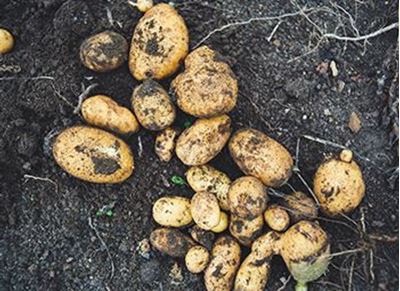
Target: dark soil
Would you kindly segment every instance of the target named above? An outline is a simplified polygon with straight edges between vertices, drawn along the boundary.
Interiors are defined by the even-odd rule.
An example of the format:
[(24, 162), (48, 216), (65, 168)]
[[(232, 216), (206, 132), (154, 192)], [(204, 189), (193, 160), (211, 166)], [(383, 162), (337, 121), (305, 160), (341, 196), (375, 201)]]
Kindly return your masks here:
[[(181, 282), (168, 276), (175, 260), (152, 251), (148, 257), (139, 255), (137, 245), (156, 227), (151, 217), (151, 205), (158, 197), (169, 194), (193, 195), (188, 187), (167, 183), (172, 175), (183, 175), (185, 168), (175, 157), (169, 164), (162, 164), (154, 154), (154, 133), (143, 130), (126, 139), (135, 153), (137, 168), (133, 176), (120, 185), (96, 185), (77, 180), (61, 170), (50, 155), (51, 136), (62, 128), (81, 123), (81, 118), (72, 112), (83, 85), (99, 84), (91, 93), (100, 93), (112, 96), (120, 103), (129, 106), (130, 95), (138, 83), (129, 73), (127, 63), (111, 73), (96, 74), (84, 68), (79, 59), (79, 46), (85, 38), (107, 29), (121, 33), (130, 41), (134, 27), (141, 14), (123, 0), (110, 1), (102, 0), (0, 0), (0, 26), (8, 28), (16, 38), (15, 50), (0, 59), (0, 128), (2, 137), (0, 141), (0, 290), (204, 290), (202, 276), (187, 273), (182, 260), (178, 260), (183, 276)], [(305, 135), (327, 139), (355, 150), (367, 183), (367, 194), (361, 206), (347, 218), (319, 221), (331, 236), (333, 252), (359, 248), (364, 251), (335, 257), (327, 273), (310, 286), (312, 290), (398, 290), (398, 135), (396, 130), (398, 123), (397, 31), (393, 30), (370, 40), (365, 46), (363, 42), (353, 43), (333, 40), (325, 41), (312, 53), (288, 63), (290, 59), (305, 53), (316, 44), (318, 30), (302, 16), (283, 20), (270, 42), (269, 36), (277, 21), (254, 22), (244, 26), (237, 26), (212, 35), (206, 42), (229, 60), (239, 81), (240, 93), (238, 104), (231, 114), (235, 128), (252, 127), (262, 130), (286, 145), (294, 156), (298, 137)], [(226, 1), (190, 1), (176, 6), (189, 27), (192, 47), (210, 31), (227, 23), (263, 15), (277, 15), (298, 10), (290, 1)], [(397, 21), (398, 1), (343, 1), (342, 6), (353, 15), (361, 34), (366, 34)], [(298, 167), (309, 184), (318, 164), (330, 153), (337, 153), (340, 149), (301, 138)], [(335, 32), (341, 35), (354, 33), (348, 20), (320, 10), (310, 16), (325, 31), (333, 32), (340, 19), (343, 25)], [(288, 273), (281, 260), (275, 257), (267, 290), (277, 290)], [(234, 178), (241, 175), (225, 150), (211, 163)], [(361, 119), (362, 129), (354, 134), (347, 125), (352, 111)], [(113, 205), (113, 217), (96, 216), (96, 212), (105, 205)], [(333, 59), (338, 64), (339, 76), (333, 77), (329, 68), (324, 70)], [(308, 7), (331, 7), (328, 1), (307, 1)], [(306, 192), (306, 187), (294, 176), (289, 182), (295, 188)], [(182, 127), (188, 117), (181, 114), (176, 124)], [(52, 180), (35, 180), (23, 175), (32, 175)], [(161, 83), (168, 90), (171, 78)], [(107, 8), (111, 13), (114, 25), (107, 18)], [(111, 259), (116, 269), (112, 276)], [(55, 79), (42, 78), (38, 76), (49, 76)], [(141, 155), (139, 143), (144, 146)], [(280, 191), (289, 192), (288, 186)], [(291, 290), (293, 282), (286, 289)]]

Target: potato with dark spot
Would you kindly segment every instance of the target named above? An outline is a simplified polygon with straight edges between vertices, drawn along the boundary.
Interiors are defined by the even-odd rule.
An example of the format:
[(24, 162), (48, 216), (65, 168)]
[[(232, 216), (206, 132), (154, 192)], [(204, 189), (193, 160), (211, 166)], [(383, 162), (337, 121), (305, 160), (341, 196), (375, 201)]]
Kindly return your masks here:
[(190, 228), (189, 232), (194, 241), (195, 241), (205, 247), (209, 250), (211, 250), (213, 243), (214, 243), (215, 235), (212, 231), (208, 231), (201, 228), (197, 225), (195, 225), (191, 228)]
[(229, 138), (231, 131), (231, 119), (226, 115), (206, 119), (199, 119), (190, 127), (183, 131), (183, 132), (179, 137), (176, 144), (176, 153), (179, 159), (186, 165), (192, 166), (203, 165), (211, 160), (222, 150)]
[(53, 145), (53, 155), (58, 165), (71, 175), (83, 180), (95, 183), (119, 183), (127, 179), (132, 174), (134, 167), (134, 160), (133, 155), (128, 145), (122, 140), (103, 130), (95, 128), (83, 126), (75, 126), (62, 131), (57, 137)]
[(145, 81), (134, 90), (131, 101), (134, 112), (140, 124), (146, 129), (154, 131), (160, 131), (170, 126), (174, 122), (176, 114), (174, 106), (167, 92), (156, 82), (150, 79)]
[(157, 135), (155, 142), (155, 152), (159, 159), (164, 162), (168, 162), (172, 159), (174, 151), (175, 145), (175, 140), (177, 136), (178, 132), (177, 130), (171, 127), (165, 129)]
[(166, 196), (168, 197), (163, 197), (157, 200), (153, 206), (153, 217), (155, 221), (159, 224), (163, 226), (174, 227), (182, 227), (187, 225), (192, 222), (192, 217), (190, 209), (190, 199), (184, 197), (174, 196)]
[(290, 194), (284, 196), (284, 200), (283, 205), (287, 210), (291, 220), (293, 224), (301, 220), (313, 220), (317, 218), (318, 214), (318, 209), (316, 204), (314, 200), (302, 192), (297, 191)]
[(288, 213), (282, 206), (275, 204), (271, 205), (269, 205), (264, 213), (264, 218), (267, 225), (271, 229), (276, 231), (281, 232), (286, 230), (290, 224), (290, 217)]
[(293, 165), (293, 160), (290, 154), (285, 147), (273, 139), (258, 130), (252, 129), (243, 129), (236, 132), (232, 137), (229, 143), (229, 149), (232, 157), (241, 170), (246, 174), (256, 177), (262, 181), (266, 186), (273, 187), (278, 187), (284, 184), (291, 177)]
[(85, 40), (80, 47), (80, 57), (83, 64), (87, 68), (96, 72), (105, 72), (113, 70), (119, 67), (126, 61), (128, 52), (128, 44), (125, 38), (121, 35), (115, 32), (109, 31), (104, 31)]
[(193, 246), (188, 252), (185, 257), (185, 262), (187, 269), (192, 273), (196, 273), (194, 274), (200, 273), (205, 270), (208, 264), (210, 256), (208, 251), (205, 247), (201, 246)]
[(181, 62), (187, 55), (189, 48), (189, 36), (187, 28), (183, 19), (172, 6), (162, 3), (154, 6), (146, 12), (137, 25), (133, 34), (129, 56), (129, 68), (133, 76), (138, 80), (142, 80), (150, 78), (157, 79), (163, 79), (174, 73), (178, 68)]
[(194, 247), (196, 245), (194, 241), (179, 231), (175, 229), (165, 228), (160, 228), (153, 231), (150, 236), (150, 242), (153, 247), (159, 251), (170, 256), (175, 257), (185, 257), (190, 248)]
[(103, 128), (111, 130), (121, 134), (128, 134), (136, 132), (139, 130), (139, 124), (136, 119), (133, 113), (128, 109), (118, 104), (108, 96), (101, 95), (97, 95), (87, 98), (82, 104), (81, 111), (82, 115), (86, 122), (92, 125)]
[(224, 231), (228, 228), (229, 221), (228, 216), (226, 213), (221, 211), (220, 214), (220, 219), (218, 225), (212, 228), (211, 231), (216, 233), (220, 233)]
[(202, 191), (196, 193), (191, 200), (191, 212), (194, 222), (201, 228), (206, 230), (210, 230), (218, 225), (220, 220), (221, 215), (220, 213), (220, 209), (217, 198), (212, 194), (208, 192)]
[(232, 214), (229, 226), (230, 233), (243, 245), (249, 247), (252, 243), (261, 233), (264, 224), (264, 220), (262, 215), (259, 216), (252, 219), (244, 219)]
[(236, 77), (229, 66), (219, 54), (206, 46), (202, 46), (189, 54), (185, 60), (185, 71), (176, 77), (172, 83), (172, 88), (175, 92), (178, 106), (185, 112), (196, 117), (210, 117), (228, 113), (235, 107), (238, 93), (238, 86)]

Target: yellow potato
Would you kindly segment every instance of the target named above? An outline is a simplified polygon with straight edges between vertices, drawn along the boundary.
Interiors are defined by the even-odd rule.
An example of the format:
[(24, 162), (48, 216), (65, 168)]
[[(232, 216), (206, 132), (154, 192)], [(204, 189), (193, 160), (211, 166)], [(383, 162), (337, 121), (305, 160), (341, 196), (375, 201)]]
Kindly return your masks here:
[(164, 228), (160, 228), (153, 231), (150, 236), (150, 242), (153, 247), (159, 251), (170, 256), (175, 257), (185, 257), (190, 248), (196, 245), (190, 238), (179, 231), (175, 229)]
[(178, 106), (185, 112), (196, 117), (211, 117), (227, 113), (235, 107), (237, 99), (238, 89), (237, 81), (235, 76), (228, 64), (224, 62), (222, 57), (216, 52), (205, 46), (203, 46), (191, 52), (185, 60), (185, 71), (176, 77), (172, 83), (172, 88), (175, 92)]
[(193, 219), (197, 225), (201, 228), (206, 230), (210, 230), (218, 225), (221, 217), (220, 210), (217, 198), (212, 194), (208, 192), (202, 191), (197, 193), (192, 197), (191, 204), (191, 212)]
[(266, 211), (264, 213), (264, 218), (267, 225), (267, 226), (273, 230), (280, 232), (285, 231), (288, 227), (290, 223), (290, 217), (287, 211), (282, 207), (278, 205), (274, 204), (267, 207)]
[(176, 227), (182, 227), (187, 225), (192, 222), (192, 216), (190, 210), (190, 199), (184, 197), (174, 196), (166, 196), (168, 197), (163, 197), (157, 200), (153, 206), (153, 217), (155, 221), (159, 224), (163, 226)]
[(83, 126), (75, 126), (66, 129), (58, 135), (53, 145), (53, 156), (60, 167), (73, 176), (86, 181), (97, 183), (118, 183), (124, 181), (132, 174), (134, 167), (134, 160), (133, 155), (129, 147), (124, 141), (105, 131), (95, 128)]
[(191, 228), (190, 228), (189, 232), (194, 241), (195, 241), (205, 247), (209, 250), (211, 250), (215, 238), (215, 234), (211, 231), (208, 231), (201, 228), (197, 225), (195, 225)]
[(162, 79), (174, 73), (178, 68), (182, 60), (186, 57), (189, 47), (189, 34), (183, 18), (178, 14), (174, 8), (167, 4), (161, 3), (148, 10), (140, 20), (135, 29), (132, 39), (129, 57), (129, 68), (133, 76), (138, 80), (142, 80), (150, 78), (157, 79)]
[(252, 129), (243, 129), (236, 132), (232, 137), (229, 143), (229, 149), (232, 157), (241, 170), (246, 174), (259, 178), (266, 186), (274, 187), (278, 187), (284, 184), (290, 177), (292, 173), (293, 161), (292, 157), (285, 147), (273, 139), (258, 130)]
[(132, 112), (128, 109), (119, 105), (113, 100), (110, 97), (102, 95), (98, 95), (91, 97), (87, 98), (82, 104), (81, 111), (82, 115), (86, 122), (90, 124), (95, 126), (100, 127), (114, 131), (121, 134), (128, 134), (136, 132), (139, 130), (139, 125), (135, 117)]
[(283, 203), (288, 212), (293, 224), (303, 219), (308, 220), (312, 220), (317, 218), (318, 214), (318, 209), (314, 200), (302, 192), (297, 191), (290, 194), (284, 196), (284, 203)]
[(144, 12), (146, 12), (153, 7), (153, 1), (151, 0), (136, 0), (136, 5), (139, 11)]
[(188, 252), (185, 257), (185, 263), (188, 270), (192, 273), (199, 273), (203, 271), (207, 266), (210, 258), (208, 250), (205, 247), (201, 246), (193, 246)]
[(222, 149), (228, 140), (231, 132), (231, 119), (226, 115), (206, 119), (199, 119), (190, 127), (185, 130), (179, 137), (176, 144), (176, 153), (179, 159), (185, 164), (190, 166), (201, 165), (205, 164), (214, 158)]
[(229, 220), (227, 214), (221, 211), (220, 214), (220, 220), (218, 224), (218, 225), (211, 229), (212, 232), (219, 233), (225, 231), (227, 229)]
[(157, 135), (155, 142), (155, 152), (161, 161), (168, 162), (172, 159), (174, 151), (175, 145), (175, 140), (177, 136), (178, 133), (176, 129), (170, 127), (165, 129)]
[(3, 28), (0, 28), (0, 54), (5, 54), (9, 52), (13, 49), (14, 45), (14, 38), (12, 34), (7, 30)]
[(232, 214), (230, 223), (229, 228), (231, 234), (243, 245), (249, 247), (256, 238), (261, 234), (264, 223), (263, 215), (261, 215), (252, 219), (244, 219)]

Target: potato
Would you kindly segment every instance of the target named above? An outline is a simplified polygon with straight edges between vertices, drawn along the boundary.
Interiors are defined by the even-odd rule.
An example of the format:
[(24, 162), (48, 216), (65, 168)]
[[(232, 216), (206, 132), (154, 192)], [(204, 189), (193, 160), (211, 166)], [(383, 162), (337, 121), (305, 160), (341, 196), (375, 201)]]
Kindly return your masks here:
[(167, 92), (156, 82), (150, 79), (145, 81), (134, 90), (131, 101), (134, 112), (140, 124), (145, 128), (149, 130), (158, 131), (165, 129), (173, 123), (176, 115), (175, 108)]
[(259, 216), (252, 219), (244, 219), (233, 214), (232, 213), (229, 228), (231, 234), (243, 245), (249, 247), (252, 243), (261, 233), (264, 224), (264, 220), (262, 215)]
[(128, 44), (125, 38), (121, 35), (112, 31), (105, 31), (90, 37), (83, 42), (80, 48), (80, 59), (85, 67), (96, 72), (105, 72), (113, 70), (119, 67), (126, 61), (128, 52)]
[(197, 225), (201, 228), (206, 230), (210, 230), (218, 225), (221, 217), (217, 198), (212, 194), (208, 192), (202, 191), (196, 193), (191, 200), (191, 212), (193, 219)]
[(228, 225), (228, 220), (229, 222), (228, 215), (226, 213), (221, 211), (220, 214), (220, 219), (218, 225), (211, 229), (212, 232), (218, 233), (222, 232), (227, 229)]
[(188, 182), (192, 189), (197, 192), (202, 191), (207, 191), (215, 195), (219, 202), (220, 207), (224, 210), (229, 210), (228, 193), (231, 182), (230, 178), (224, 173), (208, 165), (203, 165), (201, 166), (194, 166), (189, 168), (185, 175)]
[(209, 250), (211, 250), (213, 243), (214, 243), (215, 235), (212, 231), (208, 231), (201, 228), (197, 225), (194, 225), (189, 231), (190, 234), (194, 241), (195, 241), (205, 247)]
[(87, 98), (82, 104), (81, 111), (82, 115), (86, 122), (90, 124), (95, 126), (100, 127), (114, 131), (121, 134), (128, 134), (136, 132), (139, 130), (139, 124), (136, 119), (132, 112), (128, 109), (119, 105), (113, 100), (110, 97), (102, 95), (97, 95)]
[(192, 216), (190, 210), (190, 199), (184, 197), (174, 196), (166, 196), (168, 197), (163, 197), (157, 200), (153, 206), (153, 217), (155, 221), (159, 224), (163, 226), (176, 227), (182, 227), (187, 225), (192, 222)]
[(5, 54), (9, 52), (13, 49), (14, 45), (14, 38), (12, 34), (7, 30), (3, 28), (0, 28), (0, 54)]
[(331, 158), (320, 165), (315, 174), (314, 179), (314, 192), (320, 204), (321, 209), (326, 215), (333, 216), (350, 212), (356, 208), (361, 202), (365, 194), (365, 185), (361, 171), (357, 163), (352, 160), (352, 153), (348, 150), (343, 150), (339, 158)]
[(175, 229), (165, 228), (160, 228), (153, 231), (150, 236), (150, 242), (153, 247), (159, 251), (173, 257), (185, 257), (190, 248), (196, 245), (190, 238), (179, 231)]
[(267, 225), (267, 226), (273, 230), (280, 232), (285, 231), (288, 227), (290, 223), (290, 217), (287, 211), (282, 207), (276, 204), (267, 207), (266, 211), (264, 213), (264, 218)]
[(258, 130), (252, 129), (243, 129), (236, 132), (232, 137), (229, 143), (229, 149), (232, 157), (241, 170), (246, 174), (259, 178), (266, 186), (274, 187), (278, 187), (284, 184), (291, 177), (293, 165), (293, 160), (286, 148), (276, 141)]
[(219, 238), (214, 245), (212, 250), (210, 263), (205, 271), (204, 277), (206, 289), (209, 291), (222, 291), (231, 290), (238, 267), (239, 268), (241, 251), (240, 246), (231, 236), (226, 235)]
[(188, 252), (185, 257), (185, 263), (188, 270), (192, 273), (199, 273), (203, 271), (207, 267), (209, 260), (210, 256), (208, 251), (205, 247), (201, 246), (193, 246)]
[(150, 78), (157, 79), (162, 79), (174, 73), (178, 68), (182, 60), (186, 57), (189, 47), (189, 34), (183, 18), (178, 14), (174, 8), (167, 4), (163, 3), (156, 5), (146, 12), (137, 25), (133, 34), (129, 56), (129, 68), (133, 76), (138, 80), (142, 80)]
[(177, 98), (177, 104), (184, 112), (197, 117), (210, 117), (228, 113), (235, 107), (238, 93), (238, 86), (236, 77), (227, 63), (225, 63), (220, 55), (205, 45), (191, 52), (185, 60), (185, 71), (176, 77), (172, 83), (172, 87)]
[(136, 2), (136, 6), (138, 10), (142, 12), (146, 12), (153, 7), (153, 1), (151, 0), (137, 0)]
[(178, 132), (177, 130), (171, 127), (169, 127), (160, 132), (156, 137), (155, 142), (155, 152), (159, 159), (164, 162), (168, 162), (172, 159), (174, 151), (175, 145), (175, 140), (177, 136)]
[(267, 206), (268, 198), (266, 191), (266, 187), (257, 178), (249, 176), (245, 176), (237, 179), (232, 183), (228, 193), (229, 200), (231, 213), (242, 218), (247, 219), (252, 219), (261, 215), (262, 215)]
[(288, 212), (293, 224), (303, 219), (308, 220), (312, 220), (317, 218), (318, 214), (318, 209), (314, 200), (302, 192), (297, 191), (291, 194), (284, 196), (284, 203), (283, 203)]
[(222, 149), (228, 140), (231, 132), (231, 119), (226, 115), (206, 119), (199, 119), (190, 127), (185, 130), (178, 138), (176, 146), (176, 153), (179, 159), (185, 164), (190, 166), (203, 165), (213, 159)]
[(134, 160), (133, 155), (129, 147), (124, 141), (105, 131), (95, 128), (83, 126), (75, 126), (66, 129), (58, 135), (53, 145), (53, 155), (58, 165), (71, 175), (83, 180), (96, 183), (118, 183), (124, 181), (132, 174), (134, 167)]

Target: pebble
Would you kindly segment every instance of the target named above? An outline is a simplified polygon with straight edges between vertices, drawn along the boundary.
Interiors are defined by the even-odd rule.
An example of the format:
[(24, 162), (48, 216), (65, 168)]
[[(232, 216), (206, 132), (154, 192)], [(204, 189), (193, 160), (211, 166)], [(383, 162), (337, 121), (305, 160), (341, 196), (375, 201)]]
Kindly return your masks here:
[(336, 63), (333, 59), (330, 63), (330, 67), (331, 71), (333, 77), (337, 77), (339, 73)]

